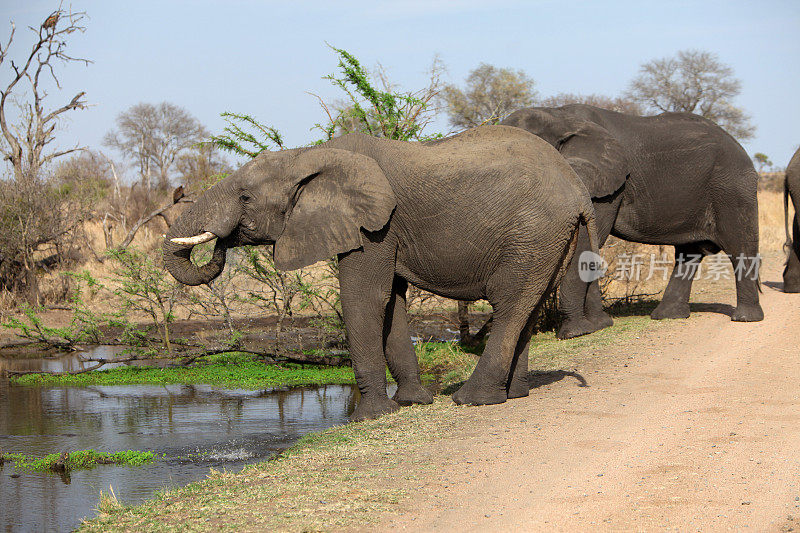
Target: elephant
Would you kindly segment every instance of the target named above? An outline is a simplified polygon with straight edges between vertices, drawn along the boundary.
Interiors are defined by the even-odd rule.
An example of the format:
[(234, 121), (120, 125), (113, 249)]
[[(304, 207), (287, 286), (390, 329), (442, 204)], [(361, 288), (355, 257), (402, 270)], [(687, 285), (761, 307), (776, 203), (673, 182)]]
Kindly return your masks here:
[[(736, 270), (737, 305), (730, 318), (735, 321), (761, 321), (764, 315), (759, 302), (760, 283), (757, 273), (760, 264), (757, 193), (758, 176), (748, 155), (729, 134), (709, 120), (689, 113), (665, 113), (655, 116), (634, 116), (583, 104), (571, 104), (556, 108), (542, 107), (527, 108), (513, 112), (499, 123), (522, 128), (542, 138), (559, 150), (581, 178), (592, 196), (596, 214), (600, 246), (610, 234), (632, 242), (674, 246), (676, 261), (662, 300), (651, 314), (652, 319), (685, 318), (690, 315), (689, 299), (692, 283), (703, 256), (723, 250), (730, 256)], [(562, 339), (584, 335), (612, 325), (613, 319), (604, 311), (597, 281), (589, 283), (581, 281), (577, 264), (571, 264), (559, 289), (560, 308), (565, 318), (556, 336)], [(586, 249), (586, 237), (580, 237), (577, 254)]]
[[(800, 212), (800, 148), (794, 154), (786, 168), (784, 186), (784, 200), (786, 243), (788, 250), (788, 257), (783, 274), (784, 284), (784, 293), (795, 293), (800, 292), (800, 226), (799, 222)], [(790, 198), (794, 207), (795, 214), (793, 220), (791, 237), (789, 230), (789, 202)]]
[[(262, 153), (204, 193), (168, 230), (162, 248), (166, 268), (178, 281), (191, 286), (210, 282), (224, 269), (226, 248), (244, 245), (272, 245), (276, 268), (293, 270), (334, 256), (338, 257), (341, 304), (355, 380), (362, 395), (351, 420), (371, 419), (413, 403), (430, 404), (434, 398), (421, 384), (419, 367), (408, 329), (406, 310), (407, 283), (452, 299), (486, 299), (495, 307), (495, 329), (472, 375), (452, 397), (457, 404), (492, 404), (528, 395), (527, 370), (528, 347), (535, 314), (546, 293), (556, 287), (576, 247), (579, 226), (596, 236), (594, 213), (587, 189), (561, 155), (551, 146), (529, 132), (504, 126), (483, 126), (429, 146), (422, 143), (384, 139), (357, 133), (347, 134), (312, 147)], [(193, 246), (216, 239), (211, 259), (204, 265), (196, 265), (189, 259)], [(386, 364), (398, 387), (393, 399), (387, 396)]]

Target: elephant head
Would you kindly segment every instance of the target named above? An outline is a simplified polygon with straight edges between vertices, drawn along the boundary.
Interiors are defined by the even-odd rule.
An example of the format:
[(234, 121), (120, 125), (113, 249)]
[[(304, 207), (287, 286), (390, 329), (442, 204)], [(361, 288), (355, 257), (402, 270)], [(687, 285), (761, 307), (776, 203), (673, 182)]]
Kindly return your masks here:
[[(280, 270), (292, 270), (362, 246), (361, 228), (370, 231), (380, 230), (387, 224), (396, 204), (395, 195), (383, 171), (374, 159), (348, 150), (316, 147), (263, 153), (211, 188), (177, 219), (165, 237), (164, 248), (165, 266), (178, 281), (188, 285), (208, 283), (223, 271), (227, 247), (254, 244), (274, 245), (274, 262)], [(212, 259), (206, 264), (198, 267), (189, 259), (193, 246), (217, 239)]]
[(569, 111), (569, 106), (559, 108), (529, 108), (514, 112), (501, 122), (502, 125), (520, 127), (540, 137), (555, 147), (565, 158), (585, 184), (592, 198), (600, 198), (613, 194), (623, 186), (630, 172), (630, 161), (624, 148), (609, 131), (597, 124)]

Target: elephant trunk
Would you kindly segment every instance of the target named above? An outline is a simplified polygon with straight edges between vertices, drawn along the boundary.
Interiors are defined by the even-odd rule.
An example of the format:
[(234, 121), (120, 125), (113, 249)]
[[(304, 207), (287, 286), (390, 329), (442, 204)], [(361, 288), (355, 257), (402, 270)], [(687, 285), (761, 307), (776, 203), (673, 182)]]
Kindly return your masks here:
[[(238, 221), (238, 211), (229, 208), (230, 202), (225, 200), (222, 187), (218, 185), (199, 198), (194, 205), (182, 214), (168, 230), (163, 246), (163, 254), (165, 266), (172, 276), (181, 283), (193, 286), (208, 283), (217, 277), (224, 269), (227, 249), (229, 244), (226, 238), (232, 233)], [(174, 243), (173, 239), (184, 239), (197, 236), (206, 232), (210, 232), (216, 235), (217, 239), (212, 257), (205, 265), (199, 266), (192, 262), (190, 256), (195, 244)]]

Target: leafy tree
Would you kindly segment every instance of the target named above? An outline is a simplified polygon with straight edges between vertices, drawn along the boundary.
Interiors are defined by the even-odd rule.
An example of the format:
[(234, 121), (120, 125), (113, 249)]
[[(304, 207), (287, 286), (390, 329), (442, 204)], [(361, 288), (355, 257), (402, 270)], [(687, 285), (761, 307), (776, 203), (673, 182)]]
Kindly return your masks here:
[(688, 112), (698, 114), (715, 122), (737, 138), (743, 140), (751, 138), (755, 131), (755, 126), (750, 123), (750, 119), (743, 109), (734, 105), (733, 100), (741, 91), (741, 83), (734, 75), (733, 69), (720, 61), (717, 55), (706, 51), (694, 50), (684, 50), (678, 52), (676, 56), (656, 59), (643, 64), (638, 75), (630, 84), (626, 93), (627, 97), (645, 107), (647, 112)]
[[(167, 277), (165, 269), (148, 255), (133, 248), (113, 248), (107, 251), (107, 255), (113, 260), (113, 265), (110, 289), (122, 307), (119, 309), (120, 325), (124, 326), (123, 337), (128, 343), (145, 348), (143, 354), (154, 355), (161, 349), (165, 349), (170, 358), (173, 354), (173, 345), (175, 340), (172, 334), (172, 324), (175, 318), (174, 311), (181, 288), (171, 277)], [(150, 341), (143, 330), (135, 326), (125, 318), (131, 312), (144, 314), (153, 322), (159, 340), (157, 345)]]
[(125, 156), (133, 160), (138, 167), (141, 181), (146, 189), (153, 189), (152, 176), (155, 172), (157, 176), (157, 187), (162, 190), (167, 190), (170, 186), (169, 173), (179, 155), (207, 137), (207, 132), (197, 119), (182, 107), (166, 102), (157, 105), (146, 103), (138, 103), (119, 115), (116, 120), (117, 130), (108, 131), (104, 139), (104, 144), (119, 151)]
[(330, 74), (324, 77), (344, 92), (347, 98), (344, 104), (332, 105), (320, 102), (329, 119), (327, 123), (315, 125), (326, 135), (324, 140), (328, 140), (336, 134), (359, 132), (379, 137), (398, 140), (426, 140), (430, 137), (423, 135), (423, 130), (433, 120), (436, 111), (432, 104), (441, 89), (440, 77), (443, 67), (439, 60), (435, 59), (430, 69), (428, 86), (415, 92), (401, 92), (391, 83), (382, 67), (378, 69), (377, 80), (373, 80), (367, 71), (354, 56), (342, 49), (331, 47), (339, 56), (339, 74)]
[(765, 167), (771, 167), (773, 163), (766, 154), (758, 152), (760, 153), (754, 153), (753, 158), (754, 162), (758, 165), (758, 172), (762, 172)]
[(524, 71), (507, 68), (499, 68), (482, 62), (478, 67), (472, 70), (466, 79), (466, 85), (463, 90), (453, 85), (445, 85), (442, 91), (442, 98), (452, 125), (458, 128), (467, 128), (490, 122), (497, 122), (514, 110), (534, 105), (536, 98), (534, 82)]

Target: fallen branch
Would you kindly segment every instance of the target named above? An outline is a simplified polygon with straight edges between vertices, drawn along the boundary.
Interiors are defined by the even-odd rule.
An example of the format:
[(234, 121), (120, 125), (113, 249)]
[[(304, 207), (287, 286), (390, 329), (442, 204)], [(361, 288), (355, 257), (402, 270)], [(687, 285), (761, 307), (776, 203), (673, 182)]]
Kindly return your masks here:
[(163, 213), (178, 203), (192, 203), (193, 200), (186, 198), (181, 187), (179, 187), (173, 194), (173, 201), (165, 206), (161, 207), (142, 217), (134, 224), (124, 239), (117, 248), (122, 249), (126, 248), (131, 243), (139, 229), (145, 224), (154, 218), (161, 215), (163, 218)]
[(129, 362), (142, 359), (139, 355), (133, 355), (128, 357), (112, 358), (108, 359), (104, 358), (80, 358), (84, 361), (97, 363), (94, 365), (80, 369), (60, 372), (52, 371), (11, 370), (6, 371), (10, 375), (44, 374), (56, 376), (69, 375), (76, 375), (95, 370), (106, 364), (126, 363)]

